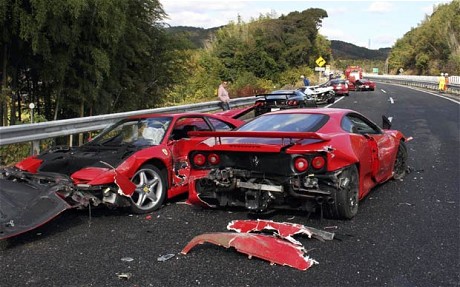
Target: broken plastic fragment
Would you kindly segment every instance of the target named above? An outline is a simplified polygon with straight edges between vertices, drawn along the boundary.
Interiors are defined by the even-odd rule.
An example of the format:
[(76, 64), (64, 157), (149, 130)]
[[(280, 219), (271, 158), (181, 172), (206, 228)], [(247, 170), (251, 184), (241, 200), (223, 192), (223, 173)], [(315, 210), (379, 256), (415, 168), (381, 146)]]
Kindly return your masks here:
[(228, 230), (233, 230), (241, 233), (245, 233), (257, 231), (270, 230), (274, 230), (278, 236), (298, 245), (302, 245), (299, 241), (295, 240), (292, 236), (299, 234), (306, 234), (309, 238), (313, 237), (317, 239), (322, 241), (327, 240), (332, 240), (334, 237), (334, 233), (329, 232), (316, 229), (317, 228), (308, 227), (300, 224), (296, 224), (284, 222), (276, 222), (269, 220), (234, 220), (229, 223), (227, 227)]
[(176, 256), (174, 255), (176, 254), (166, 254), (164, 255), (163, 255), (157, 258), (158, 261), (163, 262), (168, 260)]
[(117, 275), (119, 279), (123, 279), (127, 280), (131, 278), (132, 277), (132, 273), (119, 273), (115, 274)]
[(120, 261), (127, 262), (132, 262), (134, 259), (130, 257), (125, 257), (120, 259), (122, 260)]
[(303, 248), (281, 239), (274, 237), (260, 234), (244, 233), (229, 233), (223, 232), (221, 233), (209, 233), (200, 235), (193, 238), (184, 248), (181, 253), (185, 255), (195, 246), (206, 242), (225, 247), (225, 248), (234, 247), (238, 252), (246, 254), (251, 258), (252, 256), (268, 261), (272, 264), (285, 265), (301, 270), (306, 270), (314, 264), (318, 264), (318, 262), (305, 255)]

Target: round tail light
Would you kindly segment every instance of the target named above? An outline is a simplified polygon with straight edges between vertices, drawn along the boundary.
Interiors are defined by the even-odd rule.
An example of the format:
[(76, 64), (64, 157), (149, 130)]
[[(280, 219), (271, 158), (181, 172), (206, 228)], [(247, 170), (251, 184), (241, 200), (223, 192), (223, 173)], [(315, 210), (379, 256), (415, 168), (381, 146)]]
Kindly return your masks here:
[(198, 166), (203, 166), (206, 162), (206, 158), (203, 154), (199, 153), (193, 156), (193, 163)]
[(303, 172), (307, 170), (308, 168), (308, 163), (307, 159), (306, 159), (302, 157), (297, 157), (294, 161), (294, 166), (295, 170), (299, 172)]
[(313, 168), (318, 169), (320, 169), (324, 167), (325, 165), (325, 160), (324, 158), (320, 156), (315, 156), (317, 157), (314, 157), (311, 163), (313, 167)]
[(208, 162), (213, 165), (216, 165), (220, 163), (220, 158), (218, 154), (212, 153), (208, 155)]

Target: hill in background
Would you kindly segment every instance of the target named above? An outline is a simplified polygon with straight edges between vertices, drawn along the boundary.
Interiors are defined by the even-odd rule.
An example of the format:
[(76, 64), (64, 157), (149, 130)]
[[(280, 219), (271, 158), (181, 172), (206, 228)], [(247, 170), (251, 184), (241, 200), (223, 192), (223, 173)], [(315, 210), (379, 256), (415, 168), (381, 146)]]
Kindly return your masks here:
[(330, 40), (331, 44), (332, 54), (335, 59), (345, 59), (358, 60), (362, 59), (373, 60), (380, 60), (385, 61), (387, 58), (392, 48), (381, 48), (377, 50), (368, 49), (366, 48), (357, 46), (353, 44), (341, 41), (335, 40)]
[[(363, 47), (360, 47), (350, 43), (336, 40), (331, 40), (332, 57), (337, 60), (378, 60), (385, 61), (391, 50), (391, 48), (381, 48), (377, 50), (368, 49)], [(210, 28), (208, 29), (184, 26), (167, 27), (166, 31), (184, 39), (187, 39), (190, 43), (189, 47), (195, 49), (204, 48), (206, 43), (220, 27)]]

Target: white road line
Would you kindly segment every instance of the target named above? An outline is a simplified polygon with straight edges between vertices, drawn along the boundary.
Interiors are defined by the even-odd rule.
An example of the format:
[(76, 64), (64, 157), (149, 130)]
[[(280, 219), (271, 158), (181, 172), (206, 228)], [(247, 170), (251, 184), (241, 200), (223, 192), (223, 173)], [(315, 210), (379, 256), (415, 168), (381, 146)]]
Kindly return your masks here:
[(384, 93), (386, 93), (386, 91), (382, 89), (380, 90)]
[(344, 96), (341, 97), (335, 100), (335, 102), (325, 106), (325, 108), (327, 108), (333, 105), (338, 102), (344, 98)]
[(390, 97), (389, 100), (391, 103), (392, 104), (394, 104), (394, 101), (392, 97)]

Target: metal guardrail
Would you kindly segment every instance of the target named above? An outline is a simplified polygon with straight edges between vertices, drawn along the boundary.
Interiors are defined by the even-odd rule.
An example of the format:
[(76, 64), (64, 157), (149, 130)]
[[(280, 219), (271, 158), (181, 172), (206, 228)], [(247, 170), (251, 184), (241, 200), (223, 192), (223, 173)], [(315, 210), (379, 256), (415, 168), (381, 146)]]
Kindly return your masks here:
[[(0, 146), (3, 145), (34, 141), (38, 141), (44, 139), (71, 135), (98, 130), (102, 129), (111, 123), (124, 118), (130, 116), (154, 113), (168, 113), (191, 112), (209, 112), (219, 110), (218, 101), (186, 105), (162, 108), (150, 109), (128, 112), (95, 116), (79, 118), (53, 121), (29, 124), (24, 124), (4, 127), (0, 127)], [(252, 104), (256, 101), (254, 97), (232, 99), (230, 103), (232, 107), (238, 107)]]
[[(34, 150), (38, 145), (39, 140), (64, 136), (69, 136), (81, 133), (100, 130), (109, 124), (125, 117), (150, 113), (200, 112), (209, 112), (218, 110), (218, 101), (171, 107), (143, 110), (121, 113), (95, 116), (80, 118), (54, 121), (30, 124), (26, 124), (4, 127), (0, 127), (0, 146), (10, 144), (26, 142), (33, 142)], [(438, 89), (438, 76), (417, 76), (395, 75), (387, 75), (365, 74), (364, 77), (380, 81), (420, 87), (436, 90)], [(448, 92), (454, 94), (460, 94), (460, 76), (449, 76)], [(231, 100), (231, 105), (234, 107), (249, 105), (255, 102), (255, 97), (250, 97), (246, 98), (239, 98)]]
[[(438, 90), (438, 86), (439, 76), (422, 76), (400, 75), (383, 75), (369, 74), (365, 74), (364, 77), (374, 80), (377, 80), (382, 82), (395, 83), (405, 85), (418, 87), (433, 90)], [(460, 96), (460, 76), (448, 76), (449, 82), (447, 86), (447, 93), (455, 94)]]

